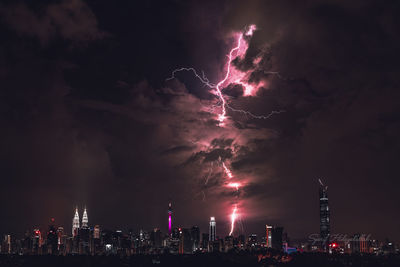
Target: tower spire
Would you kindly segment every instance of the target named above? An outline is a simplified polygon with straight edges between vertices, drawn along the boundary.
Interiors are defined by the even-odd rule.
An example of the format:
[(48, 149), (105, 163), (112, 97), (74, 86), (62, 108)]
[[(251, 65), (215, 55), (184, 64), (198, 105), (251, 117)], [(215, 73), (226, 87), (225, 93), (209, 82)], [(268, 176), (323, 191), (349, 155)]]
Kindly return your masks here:
[(172, 206), (171, 202), (169, 202), (168, 209), (168, 233), (171, 238), (172, 230)]
[(82, 219), (82, 226), (83, 228), (87, 228), (88, 226), (88, 219), (87, 210), (85, 206)]
[(79, 222), (79, 218), (78, 207), (76, 207), (75, 212), (75, 214), (73, 218), (72, 225), (72, 236), (74, 237), (78, 234), (78, 230), (80, 227)]

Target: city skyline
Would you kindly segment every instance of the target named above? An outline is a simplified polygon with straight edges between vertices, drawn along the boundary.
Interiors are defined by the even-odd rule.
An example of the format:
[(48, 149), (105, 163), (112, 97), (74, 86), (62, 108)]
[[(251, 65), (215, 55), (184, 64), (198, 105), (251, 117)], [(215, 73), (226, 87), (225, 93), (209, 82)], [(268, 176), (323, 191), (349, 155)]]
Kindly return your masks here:
[(147, 226), (138, 230), (129, 229), (127, 233), (119, 229), (110, 230), (95, 223), (90, 226), (87, 206), (85, 203), (81, 217), (78, 206), (76, 206), (71, 225), (71, 235), (66, 234), (65, 227), (56, 224), (55, 218), (50, 219), (48, 230), (38, 227), (25, 231), (23, 237), (18, 237), (13, 233), (4, 235), (0, 246), (0, 254), (7, 255), (61, 255), (65, 256), (76, 255), (106, 256), (115, 255), (125, 256), (146, 255), (170, 255), (242, 252), (249, 253), (275, 253), (287, 255), (294, 253), (318, 253), (358, 255), (359, 253), (378, 256), (398, 253), (400, 245), (387, 238), (383, 241), (374, 238), (371, 234), (361, 233), (356, 233), (352, 235), (331, 233), (328, 192), (328, 186), (318, 179), (320, 226), (320, 233), (297, 239), (292, 239), (282, 225), (265, 224), (264, 234), (247, 233), (242, 229), (233, 231), (234, 219), (230, 220), (229, 234), (217, 231), (217, 219), (212, 215), (209, 220), (208, 233), (203, 231), (196, 225), (189, 227), (172, 223), (172, 203), (170, 199), (166, 213), (165, 228), (167, 229), (165, 233), (158, 227), (149, 230)]
[[(312, 233), (306, 236), (294, 238), (317, 244), (322, 250), (327, 250), (332, 243), (352, 235), (356, 236), (361, 234), (358, 232), (353, 234), (343, 233), (330, 233), (330, 222), (328, 198), (327, 192), (328, 186), (323, 184), (322, 179), (318, 179), (319, 186), (320, 220), (320, 234)], [(228, 233), (216, 232), (216, 220), (215, 216), (211, 216), (208, 227), (208, 237), (207, 239), (210, 243), (230, 236), (236, 237), (240, 236), (255, 235), (264, 240), (266, 248), (280, 249), (272, 240), (276, 240), (277, 236), (280, 236), (280, 245), (282, 242), (283, 233), (288, 239), (289, 233), (283, 231), (284, 227), (265, 224), (265, 240), (262, 232), (257, 231), (252, 233), (243, 231), (235, 235), (230, 232)], [(184, 228), (187, 229), (195, 227), (198, 229), (200, 236), (200, 228), (196, 225), (190, 226), (186, 225), (172, 224), (172, 202), (169, 200), (167, 212), (167, 220), (166, 231), (163, 233), (163, 226), (159, 226), (152, 228), (140, 227), (137, 229), (127, 226), (124, 227), (126, 232), (133, 233), (140, 233), (145, 230), (150, 232), (161, 229), (161, 233), (170, 238), (173, 237), (173, 231), (179, 230)], [(88, 220), (87, 207), (85, 203), (82, 213), (82, 217), (79, 216), (79, 208), (77, 204), (76, 206), (71, 226), (72, 233), (70, 237), (76, 237), (80, 229), (100, 229), (99, 224), (89, 225)], [(365, 240), (377, 240), (369, 233), (364, 233), (360, 236), (368, 238)], [(46, 228), (46, 227), (39, 227), (35, 226), (33, 232), (34, 233)], [(110, 229), (105, 227), (105, 231), (115, 231), (119, 232), (123, 228)], [(52, 216), (50, 219), (50, 225), (56, 225), (56, 220)], [(13, 238), (22, 236), (21, 233), (13, 233)], [(30, 229), (25, 229), (24, 235), (30, 231)], [(395, 243), (396, 241), (386, 237), (385, 240), (390, 240)], [(63, 225), (58, 226), (64, 231)], [(204, 235), (207, 231), (202, 231)], [(228, 224), (232, 222), (229, 220)]]
[(240, 233), (234, 236), (231, 229), (228, 235), (219, 235), (216, 229), (216, 217), (210, 217), (208, 233), (203, 233), (198, 226), (184, 227), (177, 225), (171, 226), (172, 202), (168, 203), (167, 233), (163, 233), (159, 228), (148, 230), (141, 229), (135, 233), (132, 229), (125, 233), (120, 230), (109, 230), (98, 225), (90, 226), (88, 217), (87, 208), (85, 204), (80, 221), (79, 210), (77, 205), (71, 223), (72, 234), (68, 235), (64, 227), (57, 224), (54, 218), (50, 219), (48, 230), (43, 230), (35, 227), (32, 232), (27, 230), (22, 238), (18, 238), (14, 235), (4, 235), (0, 246), (0, 254), (37, 255), (61, 255), (65, 256), (74, 255), (118, 255), (133, 256), (137, 254), (148, 255), (159, 255), (163, 254), (170, 255), (214, 252), (255, 252), (264, 253), (268, 251), (275, 253), (284, 253), (289, 254), (297, 252), (320, 252), (332, 254), (353, 254), (364, 253), (378, 255), (397, 253), (400, 246), (387, 239), (383, 241), (374, 239), (370, 234), (358, 233), (353, 235), (331, 234), (329, 224), (329, 212), (327, 191), (328, 187), (319, 179), (320, 213), (320, 234), (312, 234), (307, 238), (292, 240), (282, 226), (265, 224), (265, 231), (264, 235)]
[[(232, 220), (220, 217), (220, 231), (219, 236), (216, 230), (216, 222), (217, 220), (215, 216), (211, 216), (209, 222), (203, 220), (199, 223), (191, 225), (187, 224), (172, 223), (172, 202), (170, 198), (168, 204), (168, 208), (165, 213), (165, 224), (158, 223), (153, 226), (140, 226), (132, 227), (132, 225), (124, 225), (121, 223), (119, 227), (110, 227), (97, 223), (93, 225), (88, 225), (87, 205), (75, 205), (74, 214), (72, 221), (71, 228), (72, 232), (71, 236), (77, 236), (77, 231), (81, 228), (93, 228), (100, 225), (105, 226), (104, 229), (129, 232), (133, 231), (138, 233), (144, 230), (151, 232), (154, 229), (161, 229), (162, 232), (171, 236), (173, 229), (177, 229), (183, 227), (188, 228), (200, 225), (204, 227), (199, 229), (207, 229), (202, 233), (208, 233), (209, 237), (209, 241), (216, 241), (217, 237), (222, 238), (226, 236), (230, 236), (231, 226)], [(360, 231), (356, 231), (352, 233), (347, 231), (330, 233), (330, 214), (327, 191), (328, 186), (322, 183), (321, 179), (317, 179), (319, 194), (319, 234), (317, 229), (313, 232), (308, 233), (308, 235), (301, 236), (295, 233), (291, 233), (295, 239), (300, 239), (312, 241), (315, 237), (318, 234), (324, 244), (328, 246), (330, 242), (330, 236), (345, 236), (360, 233)], [(243, 229), (239, 233), (233, 236), (256, 234), (261, 238), (266, 230), (267, 237), (270, 232), (269, 238), (271, 238), (271, 231), (274, 227), (267, 224), (280, 225), (284, 225), (285, 222), (279, 221), (268, 221), (268, 218), (264, 224), (260, 223), (255, 231), (250, 231)], [(22, 229), (16, 232), (5, 232), (6, 235), (11, 234), (20, 237), (25, 233), (33, 229), (46, 229), (48, 225), (32, 225), (30, 228)], [(390, 240), (395, 243), (399, 241), (389, 236), (379, 238), (382, 240)], [(363, 235), (376, 239), (376, 237), (369, 232), (364, 232)], [(49, 217), (48, 221), (53, 224), (57, 221), (54, 217)], [(78, 216), (80, 208), (82, 216)], [(65, 225), (58, 225), (64, 229)], [(267, 247), (269, 247), (268, 242), (266, 237)], [(266, 229), (262, 229), (264, 225)], [(213, 231), (214, 235), (211, 234)]]
[[(51, 1), (8, 0), (0, 4), (0, 167), (0, 235), (23, 235), (25, 230), (44, 229), (52, 233), (48, 239), (54, 250), (54, 230), (47, 229), (51, 217), (68, 235), (85, 237), (82, 246), (87, 247), (88, 237), (96, 224), (103, 229), (133, 231), (160, 229), (152, 234), (159, 244), (159, 233), (177, 236), (174, 226), (182, 227), (181, 237), (197, 236), (197, 227), (212, 240), (211, 217), (215, 218), (216, 232), (231, 245), (234, 236), (255, 234), (266, 238), (267, 225), (271, 227), (271, 238), (282, 230), (295, 240), (315, 234), (328, 240), (335, 234), (367, 234), (378, 240), (400, 241), (400, 208), (398, 156), (400, 149), (400, 95), (398, 13), (400, 6), (394, 1), (370, 1), (312, 0), (304, 2), (257, 0), (248, 1), (176, 0), (154, 1), (59, 0)], [(188, 245), (169, 240), (169, 245), (180, 251), (188, 250)]]

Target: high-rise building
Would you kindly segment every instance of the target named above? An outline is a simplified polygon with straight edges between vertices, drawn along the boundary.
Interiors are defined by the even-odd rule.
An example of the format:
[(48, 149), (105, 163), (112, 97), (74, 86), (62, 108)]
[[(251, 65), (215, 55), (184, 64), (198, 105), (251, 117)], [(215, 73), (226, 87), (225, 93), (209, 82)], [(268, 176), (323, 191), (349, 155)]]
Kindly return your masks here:
[(56, 229), (54, 224), (55, 222), (54, 218), (53, 217), (50, 221), (49, 229), (47, 235), (47, 253), (50, 254), (56, 254), (58, 249), (58, 238)]
[(171, 201), (168, 206), (168, 233), (171, 238), (172, 230), (172, 206)]
[(201, 246), (202, 250), (206, 250), (204, 251), (208, 250), (209, 242), (209, 234), (207, 233), (202, 233), (202, 242)]
[(328, 186), (325, 186), (319, 178), (320, 188), (319, 187), (320, 206), (320, 236), (322, 240), (322, 246), (325, 250), (326, 249), (329, 243), (330, 231), (330, 214), (328, 202), (328, 197), (327, 192)]
[(95, 225), (94, 227), (93, 234), (93, 238), (96, 239), (100, 239), (100, 227), (99, 225)]
[(153, 248), (160, 248), (162, 245), (162, 234), (159, 228), (153, 228), (155, 229), (151, 232), (150, 237), (152, 244)]
[(199, 249), (200, 243), (200, 230), (198, 226), (194, 226), (191, 228), (191, 232), (192, 246), (193, 244), (192, 250), (195, 251)]
[(65, 252), (66, 238), (67, 238), (64, 232), (64, 228), (60, 226), (57, 229), (57, 238), (58, 250), (60, 254), (65, 254)]
[(10, 254), (11, 252), (11, 236), (7, 234), (5, 235), (4, 236), (3, 241), (0, 247), (1, 247), (1, 253)]
[(32, 242), (32, 253), (36, 255), (40, 255), (42, 251), (41, 252), (42, 242), (42, 237), (41, 233), (39, 229), (34, 229), (33, 233)]
[(99, 254), (101, 251), (102, 250), (101, 241), (100, 236), (101, 238), (101, 230), (99, 225), (95, 225), (93, 229), (93, 237), (91, 240), (91, 247), (90, 245), (91, 250), (91, 254), (94, 255)]
[(246, 239), (244, 235), (242, 234), (238, 236), (238, 246), (239, 248), (243, 248), (245, 247)]
[(83, 254), (88, 255), (90, 254), (90, 248), (89, 246), (91, 237), (91, 233), (89, 228), (87, 227), (83, 227), (79, 229), (79, 239), (78, 248), (79, 254)]
[(283, 232), (283, 227), (274, 226), (270, 225), (266, 225), (266, 247), (271, 248), (278, 249), (276, 250), (281, 250), (283, 246), (283, 238), (282, 240)]
[(273, 226), (270, 225), (266, 225), (266, 247), (271, 248), (272, 248), (272, 230)]
[(216, 222), (215, 217), (211, 217), (210, 219), (209, 232), (209, 241), (215, 241), (216, 239)]
[(30, 254), (32, 249), (32, 240), (31, 235), (29, 230), (28, 229), (25, 233), (23, 240), (21, 240), (22, 244), (21, 244), (22, 246), (23, 254)]
[(85, 207), (82, 218), (82, 228), (88, 228), (88, 217), (86, 207)]
[(278, 227), (276, 226), (272, 228), (272, 243), (271, 241), (272, 248), (276, 249), (277, 250), (282, 250), (283, 246), (283, 242), (282, 238), (283, 234), (283, 227)]
[(190, 230), (185, 228), (181, 228), (180, 231), (181, 233), (179, 243), (179, 253), (182, 254), (188, 254), (193, 252), (193, 245), (192, 241), (191, 232)]
[(76, 208), (74, 217), (72, 223), (72, 236), (74, 237), (78, 235), (79, 227), (80, 229), (80, 224), (79, 217), (78, 208)]

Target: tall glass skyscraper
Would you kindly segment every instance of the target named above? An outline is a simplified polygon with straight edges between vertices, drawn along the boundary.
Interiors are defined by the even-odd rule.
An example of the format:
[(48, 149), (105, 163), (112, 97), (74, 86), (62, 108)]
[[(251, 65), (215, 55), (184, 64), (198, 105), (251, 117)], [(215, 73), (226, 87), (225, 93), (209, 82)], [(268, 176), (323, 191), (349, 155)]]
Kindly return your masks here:
[(88, 217), (86, 207), (84, 209), (82, 220), (82, 228), (88, 228)]
[(215, 241), (216, 239), (216, 224), (215, 217), (211, 217), (210, 219), (209, 234), (209, 241)]
[(266, 247), (271, 248), (272, 246), (272, 228), (274, 228), (270, 225), (266, 225)]
[(80, 222), (79, 217), (78, 208), (76, 208), (74, 218), (73, 216), (72, 225), (72, 236), (74, 237), (78, 235), (78, 231), (80, 227)]
[(323, 241), (322, 244), (323, 248), (327, 248), (326, 247), (329, 242), (330, 232), (330, 214), (328, 202), (328, 198), (327, 191), (328, 187), (323, 184), (321, 180), (319, 180), (320, 184), (319, 194), (320, 200), (320, 236)]

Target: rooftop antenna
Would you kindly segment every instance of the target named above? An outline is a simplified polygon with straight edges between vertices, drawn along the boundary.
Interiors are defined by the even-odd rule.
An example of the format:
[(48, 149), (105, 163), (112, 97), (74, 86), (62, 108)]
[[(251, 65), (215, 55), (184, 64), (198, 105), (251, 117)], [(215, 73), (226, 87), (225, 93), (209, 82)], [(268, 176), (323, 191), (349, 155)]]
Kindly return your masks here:
[(328, 186), (325, 186), (322, 181), (321, 179), (318, 179), (319, 182), (322, 187), (324, 187), (325, 192), (328, 188)]

